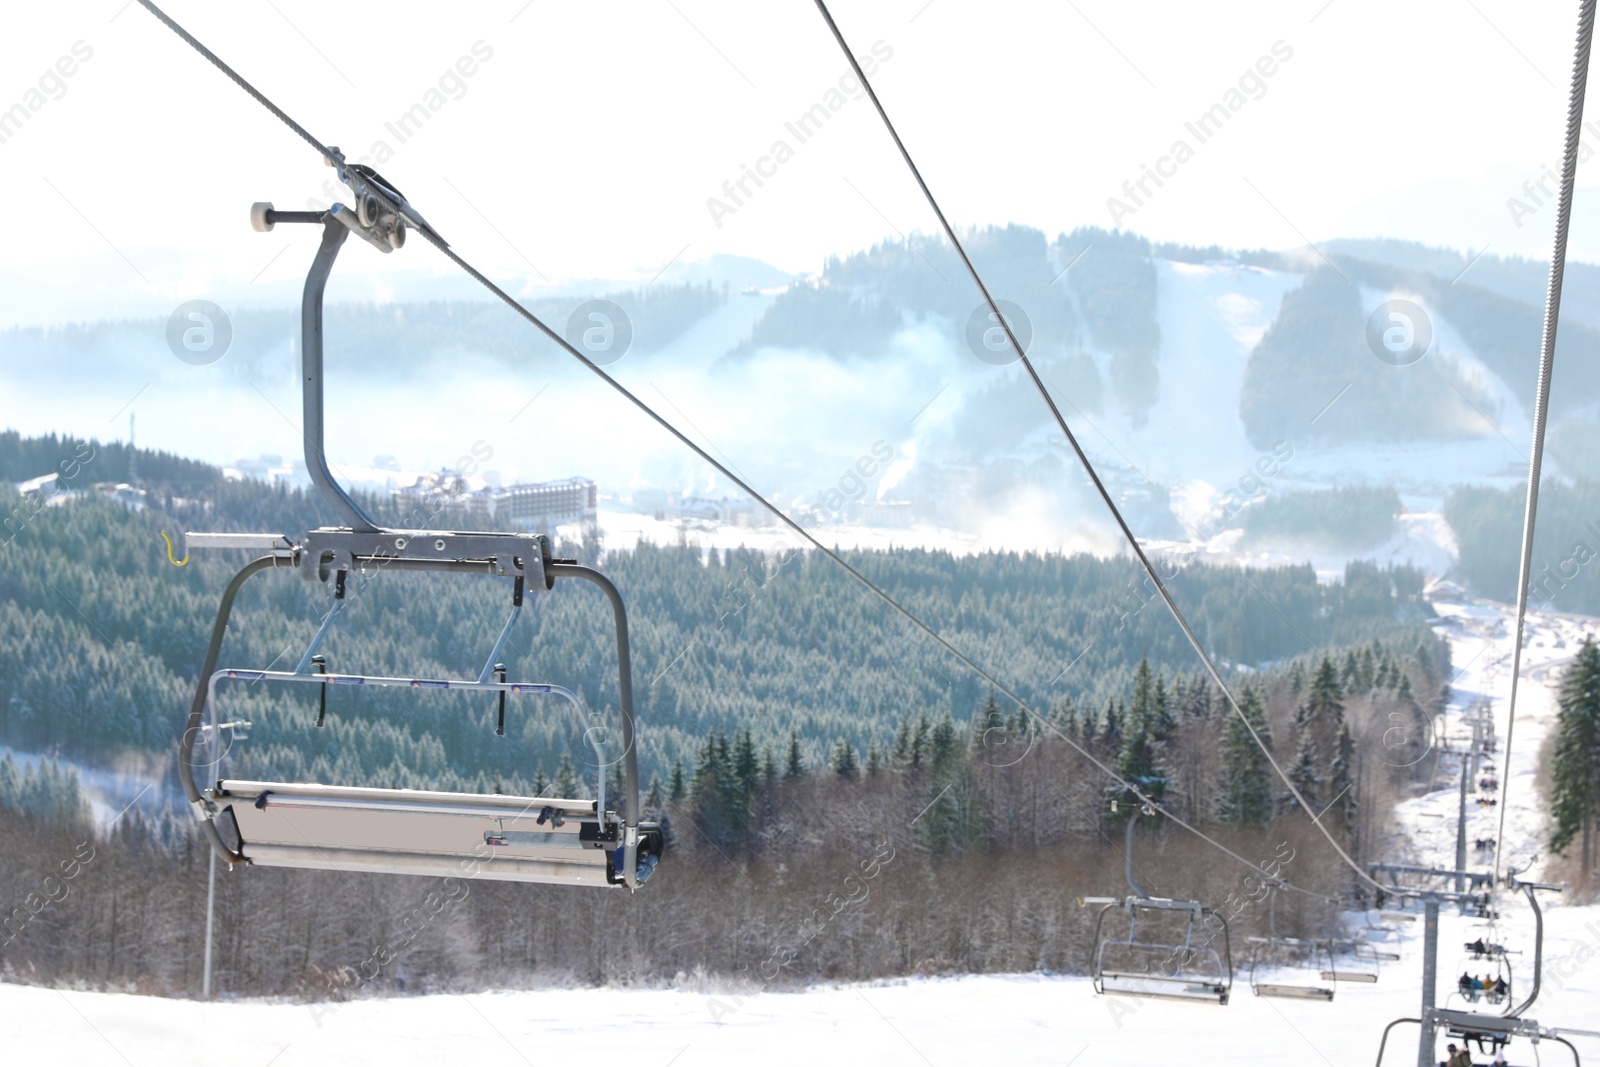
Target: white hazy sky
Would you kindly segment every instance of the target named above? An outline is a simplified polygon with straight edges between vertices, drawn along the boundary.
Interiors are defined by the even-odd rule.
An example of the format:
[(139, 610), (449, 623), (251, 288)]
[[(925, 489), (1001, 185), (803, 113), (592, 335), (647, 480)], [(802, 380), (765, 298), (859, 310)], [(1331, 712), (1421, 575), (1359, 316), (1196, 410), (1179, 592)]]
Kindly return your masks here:
[[(1020, 222), (1053, 232), (1112, 221), (1105, 201), (1183, 137), (1196, 151), (1124, 225), (1156, 239), (1278, 249), (1337, 237), (1388, 236), (1501, 254), (1546, 255), (1554, 212), (1547, 205), (1515, 225), (1505, 201), (1558, 160), (1577, 4), (1516, 0), (1276, 0), (1259, 3), (1030, 3), (1017, 0), (834, 0), (834, 14), (861, 55), (881, 41), (875, 85), (951, 220), (959, 226)], [(518, 0), (462, 5), (166, 0), (165, 9), (322, 139), (358, 156), (385, 140), (395, 155), (380, 168), (467, 257), (494, 273), (533, 284), (587, 277), (648, 279), (670, 262), (733, 252), (795, 271), (817, 270), (823, 257), (936, 224), (865, 99), (853, 99), (803, 146), (783, 127), (837, 85), (845, 64), (811, 2), (657, 0), (601, 5)], [(0, 148), (0, 193), (8, 207), (0, 271), (0, 325), (165, 313), (179, 301), (226, 292), (285, 304), (312, 251), (310, 232), (252, 233), (246, 219), (253, 199), (300, 207), (330, 176), (313, 152), (136, 4), (120, 0), (18, 6), (0, 40), (0, 109), (25, 102), (44, 76), (47, 100)], [(1214, 138), (1201, 146), (1183, 126), (1215, 103), (1276, 43), (1293, 53)], [(476, 43), (493, 53), (404, 145), (384, 127), (426, 96)], [(339, 268), (383, 293), (385, 272), (450, 269), (418, 241), (394, 257), (352, 244)], [(705, 203), (782, 138), (795, 152), (736, 213), (715, 221)], [(1600, 260), (1599, 162), (1581, 171), (1572, 255)], [(79, 42), (93, 54), (58, 84), (46, 73)]]

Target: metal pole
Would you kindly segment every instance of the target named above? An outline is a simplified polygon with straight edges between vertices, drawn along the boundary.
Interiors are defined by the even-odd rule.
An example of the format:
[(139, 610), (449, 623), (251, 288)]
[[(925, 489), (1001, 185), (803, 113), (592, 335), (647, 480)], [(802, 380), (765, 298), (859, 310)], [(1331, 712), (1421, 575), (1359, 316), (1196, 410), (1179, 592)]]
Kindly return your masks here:
[(1459, 894), (1465, 892), (1465, 871), (1467, 859), (1466, 844), (1466, 821), (1468, 786), (1469, 775), (1473, 761), (1468, 753), (1462, 752), (1461, 763), (1455, 867), (1455, 892)]
[(351, 231), (343, 224), (330, 216), (324, 224), (324, 235), (307, 277), (302, 296), (302, 365), (304, 457), (307, 473), (323, 499), (349, 527), (356, 531), (373, 532), (377, 527), (334, 479), (328, 467), (324, 451), (323, 306), (325, 286), (337, 254)]
[(1431, 897), (1425, 901), (1423, 978), (1420, 1015), (1421, 1025), (1417, 1061), (1417, 1067), (1436, 1067), (1436, 1035), (1432, 1016), (1435, 1006), (1437, 966), (1439, 903), (1437, 899)]
[[(1141, 899), (1147, 899), (1150, 895), (1135, 881), (1132, 857), (1135, 825), (1142, 811), (1142, 804), (1135, 801), (1133, 813), (1128, 818), (1125, 849), (1125, 877), (1132, 892)], [(1192, 933), (1192, 919), (1190, 927)]]
[(215, 850), (208, 850), (210, 863), (207, 898), (207, 910), (205, 932), (203, 976), (203, 999), (211, 1000), (213, 944), (215, 886), (217, 857)]

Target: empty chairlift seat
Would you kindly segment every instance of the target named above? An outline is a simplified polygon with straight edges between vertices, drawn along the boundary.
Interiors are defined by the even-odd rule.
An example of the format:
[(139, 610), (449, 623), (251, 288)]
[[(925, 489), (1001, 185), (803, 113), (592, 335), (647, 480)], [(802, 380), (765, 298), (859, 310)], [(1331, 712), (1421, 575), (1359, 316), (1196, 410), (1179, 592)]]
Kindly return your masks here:
[[(1275, 935), (1270, 937), (1250, 937), (1249, 941), (1256, 949), (1251, 968), (1250, 983), (1255, 996), (1333, 1002), (1336, 989), (1294, 980), (1304, 967), (1314, 968), (1329, 957), (1328, 945), (1321, 941), (1279, 937)], [(1325, 976), (1323, 981), (1333, 981)]]
[[(1167, 998), (1227, 1005), (1232, 985), (1232, 967), (1225, 922), (1211, 910), (1191, 901), (1131, 897), (1121, 900), (1088, 897), (1083, 903), (1103, 905), (1097, 918), (1092, 977), (1097, 993)], [(1122, 910), (1127, 918), (1126, 932), (1107, 929), (1106, 916), (1113, 910)], [(1204, 921), (1214, 916), (1222, 935), (1220, 948), (1214, 945)], [(1163, 916), (1178, 922), (1175, 929), (1157, 921)]]
[[(595, 801), (285, 783), (223, 780), (209, 794), (241, 857), (254, 865), (483, 878), (593, 886), (619, 885), (622, 881), (621, 834), (615, 815), (605, 820)], [(647, 824), (638, 849), (641, 872), (647, 871), (660, 853), (660, 830)]]
[[(387, 528), (376, 523), (334, 479), (324, 452), (323, 308), (325, 288), (340, 249), (351, 232), (386, 253), (402, 248), (407, 226), (432, 232), (396, 189), (364, 165), (349, 164), (332, 148), (325, 158), (357, 199), (353, 209), (337, 203), (327, 211), (281, 212), (264, 202), (251, 207), (252, 226), (267, 233), (280, 223), (320, 225), (323, 236), (303, 289), (300, 350), (306, 472), (323, 502), (341, 521), (292, 537), (279, 533), (189, 533), (187, 547), (264, 552), (238, 571), (225, 587), (180, 743), (179, 776), (191, 809), (214, 855), (231, 864), (473, 877), (558, 884), (639, 888), (659, 861), (665, 840), (659, 826), (641, 821), (626, 611), (620, 592), (600, 571), (553, 556), (548, 536), (525, 532)], [(390, 687), (414, 692), (467, 691), (495, 700), (494, 735), (504, 739), (508, 695), (539, 692), (566, 699), (580, 718), (584, 743), (596, 752), (597, 801), (228, 779), (221, 767), (226, 751), (199, 754), (196, 745), (212, 748), (223, 730), (248, 724), (218, 722), (215, 689), (222, 680), (313, 686), (317, 689), (317, 727), (325, 725), (329, 686)], [(349, 579), (424, 572), (466, 581), (510, 582), (511, 613), (475, 678), (408, 678), (329, 672), (319, 647), (348, 606)], [(574, 578), (603, 591), (612, 610), (616, 633), (618, 730), (584, 719), (575, 694), (556, 684), (510, 681), (502, 656), (522, 610), (524, 597)], [(235, 598), (253, 575), (292, 568), (330, 593), (333, 602), (293, 671), (217, 669)], [(613, 803), (607, 806), (607, 771), (620, 772)], [(402, 596), (437, 596), (436, 587), (408, 590)], [(601, 754), (609, 746), (616, 763)]]

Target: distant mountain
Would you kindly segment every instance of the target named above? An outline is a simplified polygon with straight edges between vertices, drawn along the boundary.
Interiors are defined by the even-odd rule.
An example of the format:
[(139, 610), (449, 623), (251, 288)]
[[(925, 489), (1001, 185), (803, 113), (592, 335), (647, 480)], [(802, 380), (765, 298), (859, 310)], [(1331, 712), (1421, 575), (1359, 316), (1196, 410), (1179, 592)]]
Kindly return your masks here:
[[(1089, 227), (1054, 236), (1017, 224), (967, 233), (965, 247), (1026, 348), (1040, 380), (1141, 537), (1206, 543), (1245, 524), (1249, 511), (1275, 495), (1366, 486), (1399, 496), (1408, 513), (1437, 513), (1453, 488), (1475, 484), (1507, 489), (1524, 471), (1541, 322), (1543, 267), (1530, 260), (1461, 254), (1393, 240), (1334, 240), (1322, 252), (1192, 248)], [(955, 250), (943, 238), (916, 233), (824, 262), (816, 275), (798, 279), (757, 260), (728, 256), (669, 266), (654, 285), (537, 292), (527, 306), (562, 334), (581, 302), (596, 295), (620, 304), (633, 324), (632, 348), (611, 373), (675, 424), (713, 444), (749, 482), (780, 503), (838, 514), (829, 497), (904, 503), (909, 521), (988, 538), (1034, 538), (1042, 545), (1109, 546), (1114, 534), (1032, 379), (1017, 363)], [(637, 419), (604, 385), (501, 307), (465, 301), (329, 303), (330, 449), (345, 464), (393, 454), (408, 468), (437, 469), (480, 440), (495, 453), (495, 468), (531, 481), (579, 470), (613, 492), (649, 487), (692, 493), (723, 491), (696, 458)], [(0, 332), (0, 387), (31, 399), (13, 423), (31, 432), (95, 433), (130, 404), (162, 448), (226, 465), (247, 454), (296, 454), (297, 313), (289, 307), (236, 312), (232, 350), (217, 365), (196, 369), (173, 359), (163, 340), (164, 322), (151, 319)], [(1600, 461), (1600, 266), (1571, 264), (1552, 414), (1551, 473), (1572, 475)], [(1374, 348), (1372, 323), (1389, 299), (1420, 301), (1432, 330), (1427, 355), (1397, 362)], [(864, 477), (850, 471), (882, 446), (893, 458)], [(197, 405), (231, 412), (226, 421), (195, 419)]]
[(742, 256), (716, 254), (705, 260), (673, 263), (661, 273), (660, 282), (673, 285), (700, 285), (727, 286), (737, 291), (751, 288), (767, 289), (789, 285), (795, 280), (794, 276), (760, 260)]
[[(1336, 239), (1321, 246), (1331, 255), (1340, 255), (1438, 277), (1446, 281), (1466, 283), (1541, 310), (1545, 301), (1549, 267), (1548, 262), (1489, 254), (1477, 255), (1392, 239)], [(1600, 329), (1600, 265), (1567, 260), (1562, 301), (1563, 320), (1575, 320)]]

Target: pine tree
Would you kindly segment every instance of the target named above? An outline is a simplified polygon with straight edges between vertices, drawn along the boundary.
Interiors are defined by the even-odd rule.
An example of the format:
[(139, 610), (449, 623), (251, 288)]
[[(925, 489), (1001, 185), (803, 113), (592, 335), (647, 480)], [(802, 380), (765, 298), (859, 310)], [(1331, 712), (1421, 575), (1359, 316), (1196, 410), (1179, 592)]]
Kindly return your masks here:
[(918, 718), (912, 733), (910, 749), (910, 765), (913, 769), (920, 768), (927, 756), (930, 742), (930, 725), (925, 714), (919, 714)]
[(668, 787), (668, 799), (675, 804), (679, 804), (685, 799), (687, 791), (686, 779), (681, 757), (675, 757)]
[[(1305, 707), (1314, 718), (1320, 719), (1331, 714), (1331, 709), (1336, 706), (1342, 710), (1342, 700), (1345, 690), (1341, 685), (1338, 673), (1330, 657), (1325, 654), (1312, 680)], [(1353, 653), (1347, 660), (1347, 673), (1354, 673)]]
[(1353, 770), (1355, 746), (1347, 721), (1341, 717), (1335, 740), (1335, 755), (1328, 772), (1328, 789), (1333, 799), (1329, 802), (1337, 811), (1336, 825), (1341, 825), (1348, 839), (1355, 833), (1358, 798), (1355, 793)]
[(702, 745), (691, 788), (694, 800), (695, 819), (702, 831), (719, 847), (736, 847), (744, 838), (748, 829), (749, 811), (749, 797), (741, 783), (732, 748), (725, 733), (718, 730), (707, 736)]
[(1595, 832), (1600, 820), (1600, 651), (1592, 637), (1587, 637), (1562, 681), (1553, 761), (1551, 789), (1554, 825), (1550, 841), (1552, 850), (1564, 856), (1575, 840), (1580, 841), (1580, 870), (1586, 879), (1594, 872), (1596, 859)]
[(553, 783), (553, 788), (557, 797), (564, 799), (578, 798), (579, 794), (579, 783), (576, 770), (569, 754), (564, 753)]
[(652, 774), (644, 804), (647, 811), (658, 812), (663, 808), (665, 795), (663, 786), (658, 774)]
[(910, 729), (908, 720), (902, 718), (896, 729), (891, 752), (891, 758), (895, 764), (904, 764), (910, 761)]
[(800, 742), (797, 730), (791, 730), (785, 765), (784, 778), (791, 780), (803, 777), (805, 772)]
[(1289, 689), (1292, 696), (1298, 697), (1306, 686), (1305, 670), (1300, 659), (1296, 659), (1291, 669), (1289, 679)]
[(1315, 814), (1318, 806), (1318, 792), (1321, 780), (1317, 770), (1319, 763), (1315, 738), (1309, 724), (1300, 730), (1296, 757), (1289, 775), (1291, 782), (1302, 798)]
[(866, 759), (866, 772), (869, 777), (874, 777), (880, 772), (882, 764), (882, 758), (875, 739), (871, 739), (869, 743)]
[(1371, 690), (1380, 690), (1391, 687), (1389, 671), (1390, 663), (1386, 658), (1378, 661), (1373, 673)]
[(1171, 738), (1177, 724), (1171, 710), (1171, 703), (1166, 683), (1158, 674), (1155, 681), (1155, 688), (1151, 719), (1151, 732), (1156, 741), (1165, 742)]
[(1164, 685), (1153, 676), (1146, 659), (1142, 659), (1136, 673), (1134, 696), (1123, 729), (1122, 745), (1115, 762), (1115, 769), (1120, 776), (1134, 785), (1147, 796), (1158, 801), (1163, 797), (1169, 777), (1160, 764), (1160, 748), (1165, 735), (1162, 730), (1171, 731), (1173, 724), (1167, 711)]
[(1123, 718), (1115, 701), (1108, 699), (1106, 710), (1100, 728), (1098, 739), (1111, 757), (1115, 758), (1121, 749), (1123, 734)]
[(839, 738), (835, 745), (831, 762), (832, 770), (838, 777), (853, 778), (857, 775), (858, 766), (856, 754), (854, 747), (847, 739)]
[(929, 754), (928, 808), (918, 820), (918, 829), (930, 850), (936, 854), (960, 851), (976, 842), (982, 834), (982, 818), (977, 791), (973, 784), (965, 748), (961, 743), (952, 716), (948, 713), (931, 731)]
[(1220, 785), (1219, 817), (1224, 823), (1241, 828), (1265, 826), (1272, 819), (1273, 811), (1272, 773), (1265, 754), (1252, 736), (1246, 722), (1253, 726), (1262, 743), (1270, 746), (1270, 734), (1263, 705), (1254, 687), (1248, 686), (1241, 692), (1239, 712), (1228, 717), (1222, 740), (1223, 779)]
[(735, 746), (733, 767), (736, 790), (743, 804), (748, 805), (759, 785), (760, 767), (758, 755), (750, 729), (746, 728), (738, 737)]
[(1376, 658), (1370, 648), (1364, 648), (1358, 661), (1357, 678), (1360, 691), (1371, 691), (1377, 684), (1382, 661)]
[(970, 742), (975, 750), (981, 750), (995, 742), (1004, 743), (1006, 732), (1006, 724), (997, 700), (995, 691), (991, 689), (986, 700), (974, 718), (974, 725)]
[(1202, 720), (1209, 719), (1213, 713), (1213, 696), (1211, 683), (1202, 675), (1196, 675), (1190, 684), (1188, 694), (1184, 701), (1184, 718)]
[(1070, 696), (1065, 696), (1052, 707), (1050, 718), (1050, 723), (1066, 737), (1076, 739), (1080, 730), (1077, 710)]
[(770, 787), (778, 778), (778, 770), (774, 753), (770, 745), (763, 745), (762, 751), (761, 777), (763, 786)]
[(1133, 696), (1124, 728), (1130, 735), (1150, 728), (1155, 718), (1155, 682), (1147, 657), (1142, 657), (1136, 670)]

